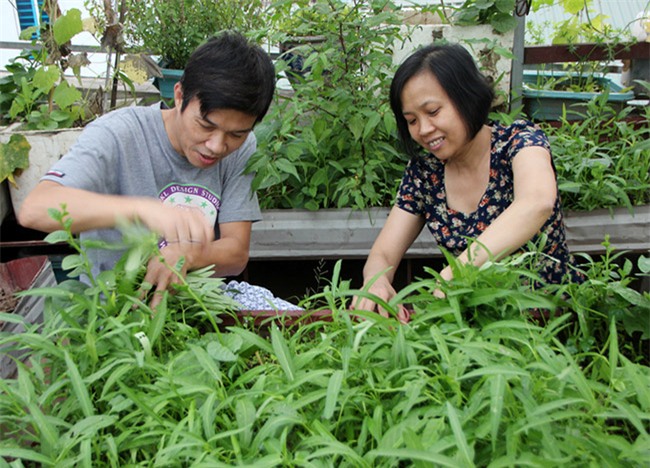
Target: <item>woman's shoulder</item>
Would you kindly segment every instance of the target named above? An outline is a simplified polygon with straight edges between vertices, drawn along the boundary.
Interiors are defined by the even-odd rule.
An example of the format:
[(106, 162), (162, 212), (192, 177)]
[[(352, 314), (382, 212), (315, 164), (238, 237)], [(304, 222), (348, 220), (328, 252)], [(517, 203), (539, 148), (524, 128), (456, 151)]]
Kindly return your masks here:
[(524, 140), (532, 140), (536, 142), (543, 142), (545, 147), (546, 143), (547, 137), (544, 131), (534, 122), (524, 119), (518, 119), (507, 125), (497, 122), (492, 122), (493, 134), (493, 142), (510, 142)]
[(525, 119), (517, 119), (508, 124), (505, 124), (498, 121), (493, 121), (491, 124), (494, 132), (496, 132), (500, 134), (509, 135), (518, 133), (522, 131), (541, 131), (540, 127), (535, 123), (529, 120)]

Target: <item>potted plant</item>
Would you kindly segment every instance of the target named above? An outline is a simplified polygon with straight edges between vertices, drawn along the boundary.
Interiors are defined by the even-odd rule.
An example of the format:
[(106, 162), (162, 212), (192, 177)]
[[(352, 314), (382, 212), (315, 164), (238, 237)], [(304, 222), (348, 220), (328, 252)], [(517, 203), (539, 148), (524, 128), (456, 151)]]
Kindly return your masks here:
[(70, 40), (84, 29), (80, 10), (71, 9), (54, 20), (52, 24), (42, 28), (32, 27), (25, 29), (21, 34), (21, 39), (28, 39), (38, 30), (38, 38), (34, 40), (32, 46), (15, 56), (6, 67), (9, 74), (0, 79), (0, 108), (2, 124), (19, 123), (24, 129), (35, 130), (49, 130), (75, 126), (92, 117), (92, 109), (84, 108), (82, 92), (71, 82), (65, 71), (72, 70), (80, 85), (80, 68), (90, 63), (86, 55), (71, 53)]
[(627, 101), (634, 99), (634, 92), (626, 89), (602, 73), (595, 73), (587, 75), (582, 75), (576, 72), (556, 70), (525, 70), (523, 77), (523, 84), (524, 110), (529, 117), (539, 121), (559, 120), (564, 116), (571, 119), (577, 119), (582, 118), (588, 102), (602, 94), (606, 96), (607, 101), (618, 110), (622, 109)]
[[(531, 118), (537, 121), (560, 121), (563, 117), (574, 120), (583, 119), (589, 101), (603, 95), (610, 108), (619, 111), (623, 109), (627, 101), (634, 99), (634, 92), (625, 88), (610, 75), (610, 64), (616, 60), (617, 51), (623, 47), (627, 47), (634, 43), (628, 31), (617, 29), (609, 25), (606, 17), (594, 10), (592, 0), (581, 2), (562, 1), (558, 2), (564, 11), (565, 15), (551, 24), (536, 24), (532, 21), (527, 30), (526, 43), (531, 46), (543, 46), (550, 43), (556, 48), (563, 51), (556, 54), (558, 62), (529, 65), (530, 69), (524, 70), (521, 94), (523, 98), (524, 112)], [(541, 9), (549, 1), (539, 0), (534, 5), (534, 9)]]
[(127, 0), (127, 26), (126, 31), (127, 41), (145, 52), (158, 57), (163, 77), (156, 79), (155, 83), (159, 89), (163, 98), (173, 98), (173, 85), (179, 80), (190, 54), (206, 39), (222, 30), (233, 29), (245, 31), (261, 26), (263, 22), (262, 7), (262, 0), (245, 0), (241, 1), (231, 0), (216, 1), (208, 0), (153, 0), (149, 1)]
[(269, 6), (269, 15), (271, 26), (270, 42), (278, 44), (280, 54), (279, 59), (286, 65), (284, 72), (291, 83), (304, 79), (311, 69), (308, 63), (319, 48), (324, 48), (328, 38), (337, 37), (337, 27), (341, 20), (352, 13), (356, 14), (360, 13), (351, 6), (316, 0), (300, 0), (295, 2), (288, 2), (280, 1)]
[[(104, 104), (104, 95), (111, 87), (109, 71), (106, 76), (107, 88), (85, 89), (81, 77), (81, 68), (90, 63), (86, 52), (76, 53), (72, 51), (71, 42), (77, 35), (85, 31), (103, 35), (102, 44), (113, 50), (120, 50), (118, 34), (110, 34), (118, 26), (114, 21), (98, 30), (93, 22), (83, 18), (80, 9), (72, 8), (62, 13), (56, 1), (47, 1), (43, 8), (47, 9), (48, 23), (25, 29), (21, 34), (21, 39), (31, 40), (30, 46), (13, 58), (6, 68), (9, 73), (0, 79), (0, 122), (3, 126), (0, 130), (0, 182), (4, 185), (9, 182), (8, 190), (14, 210), (18, 209), (23, 200), (50, 166), (69, 149), (78, 137), (82, 126), (116, 104), (112, 99), (110, 105)], [(117, 65), (113, 75), (134, 90), (132, 81)], [(108, 17), (111, 10), (107, 4), (104, 11)], [(2, 195), (6, 195), (7, 191), (3, 186)], [(112, 87), (116, 90), (117, 84), (114, 80)]]
[[(2, 124), (6, 126), (0, 133), (0, 182), (10, 181), (9, 191), (15, 210), (50, 164), (66, 150), (76, 139), (79, 131), (73, 129), (92, 119), (101, 111), (101, 107), (92, 106), (80, 90), (80, 68), (89, 63), (85, 54), (73, 54), (70, 49), (70, 40), (84, 29), (80, 10), (72, 9), (63, 14), (49, 13), (52, 23), (41, 28), (29, 28), (23, 31), (21, 38), (31, 38), (34, 32), (38, 32), (37, 38), (33, 40), (32, 47), (18, 54), (6, 68), (9, 73), (0, 80), (0, 108)], [(76, 86), (65, 73), (69, 68), (79, 80)]]

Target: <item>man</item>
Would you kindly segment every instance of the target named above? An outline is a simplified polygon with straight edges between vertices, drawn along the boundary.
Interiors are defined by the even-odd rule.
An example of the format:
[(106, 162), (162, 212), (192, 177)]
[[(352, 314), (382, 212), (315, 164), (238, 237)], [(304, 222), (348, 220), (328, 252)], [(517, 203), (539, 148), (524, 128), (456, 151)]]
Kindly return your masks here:
[[(154, 307), (160, 300), (160, 294), (179, 279), (169, 268), (184, 258), (182, 273), (213, 264), (216, 276), (240, 275), (248, 262), (251, 224), (261, 218), (257, 197), (251, 190), (252, 175), (243, 175), (243, 169), (256, 148), (256, 140), (252, 130), (267, 112), (274, 92), (275, 72), (271, 59), (259, 46), (249, 43), (241, 34), (228, 32), (212, 38), (193, 53), (174, 92), (174, 107), (168, 110), (160, 105), (119, 109), (103, 116), (87, 126), (71, 150), (48, 172), (22, 205), (18, 219), (23, 226), (48, 232), (62, 227), (47, 215), (48, 209), (66, 207), (72, 221), (72, 232), (82, 233), (81, 238), (120, 242), (120, 233), (115, 228), (121, 220), (141, 223), (161, 236), (160, 251), (163, 263), (157, 255), (148, 263), (145, 281), (155, 286)], [(88, 254), (93, 264), (93, 274), (112, 268), (122, 253), (108, 250), (90, 250)]]

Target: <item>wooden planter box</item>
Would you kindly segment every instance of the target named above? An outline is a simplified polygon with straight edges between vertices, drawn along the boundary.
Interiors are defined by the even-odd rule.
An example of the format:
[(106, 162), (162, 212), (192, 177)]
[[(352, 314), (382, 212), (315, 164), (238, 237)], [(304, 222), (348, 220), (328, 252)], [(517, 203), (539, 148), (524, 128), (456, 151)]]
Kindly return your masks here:
[[(375, 208), (365, 211), (342, 209), (312, 211), (304, 210), (267, 210), (263, 212), (263, 220), (253, 224), (250, 254), (251, 260), (366, 258), (389, 213), (390, 208)], [(566, 214), (567, 238), (571, 252), (600, 253), (605, 252), (602, 244), (606, 235), (610, 235), (610, 243), (615, 249), (646, 253), (650, 248), (650, 206), (638, 206), (632, 214), (625, 208), (587, 212), (570, 212)], [(442, 257), (441, 253), (435, 244), (431, 235), (425, 227), (404, 258)]]

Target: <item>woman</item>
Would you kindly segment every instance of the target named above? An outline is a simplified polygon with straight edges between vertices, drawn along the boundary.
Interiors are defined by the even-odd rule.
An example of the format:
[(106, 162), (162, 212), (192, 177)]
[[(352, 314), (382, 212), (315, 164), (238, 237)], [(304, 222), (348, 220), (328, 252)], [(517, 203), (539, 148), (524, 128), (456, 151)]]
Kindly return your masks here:
[[(454, 254), (460, 262), (479, 266), (491, 258), (501, 258), (516, 251), (543, 232), (548, 236), (544, 249), (545, 257), (539, 265), (539, 274), (548, 283), (560, 283), (567, 273), (577, 276), (569, 267), (573, 260), (568, 252), (555, 174), (548, 141), (542, 131), (530, 122), (519, 120), (507, 127), (496, 123), (486, 124), (494, 94), (491, 87), (477, 68), (470, 54), (459, 44), (429, 45), (415, 52), (397, 70), (390, 89), (390, 103), (396, 118), (399, 137), (411, 157), (404, 174), (395, 205), (373, 246), (363, 270), (364, 286), (372, 282), (369, 291), (388, 302), (396, 293), (392, 285), (393, 275), (404, 254), (426, 224), (438, 244)], [(362, 298), (353, 302), (358, 310), (377, 310), (377, 305), (369, 299)], [(454, 274), (448, 265), (440, 273), (443, 280), (450, 280)], [(403, 307), (398, 316), (403, 322), (409, 318)]]

